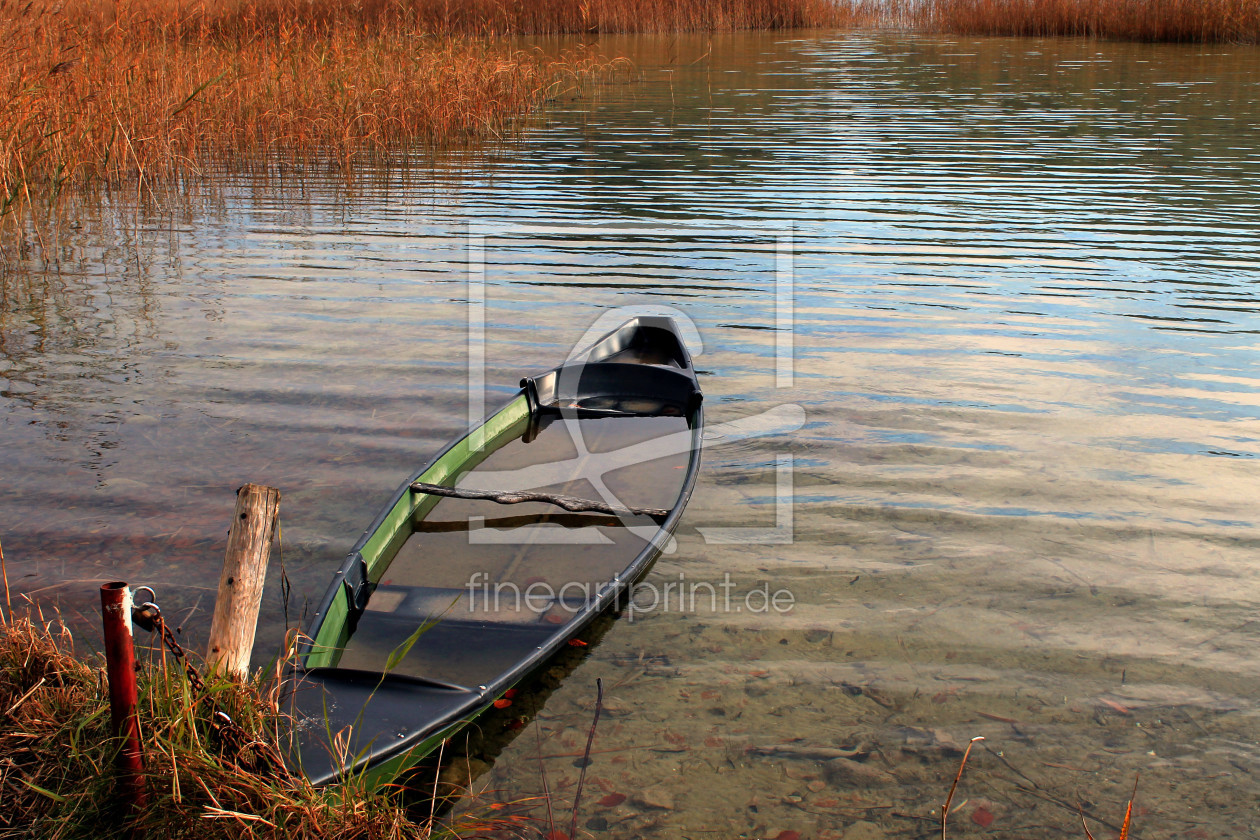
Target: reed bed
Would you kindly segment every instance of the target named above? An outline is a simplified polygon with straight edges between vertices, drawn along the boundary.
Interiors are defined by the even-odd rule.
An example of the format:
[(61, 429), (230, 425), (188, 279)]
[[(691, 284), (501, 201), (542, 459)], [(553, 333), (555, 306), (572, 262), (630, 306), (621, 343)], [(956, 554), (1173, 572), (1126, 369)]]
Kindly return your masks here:
[(5, 211), (37, 190), (54, 195), (69, 185), (136, 179), (140, 183), (203, 171), (208, 165), (249, 163), (277, 155), (305, 154), (344, 163), (356, 155), (405, 143), (449, 145), (500, 133), (510, 121), (597, 64), (590, 55), (550, 57), (478, 41), (434, 36), (403, 26), (364, 27), (354, 20), (312, 19), (304, 28), (278, 19), (272, 27), (244, 12), (235, 29), (202, 16), (183, 14), (175, 3), (92, 2), (69, 9), (41, 1), (23, 4), (0, 0), (0, 39), (5, 55), (0, 65), (0, 183)]
[[(392, 29), (451, 35), (567, 34), (778, 29), (832, 26), (849, 22), (867, 5), (849, 0), (459, 0), (361, 0), (351, 3), (340, 0), (195, 0), (178, 4), (171, 0), (124, 0), (125, 15), (147, 19), (170, 35), (204, 41), (207, 37), (252, 38), (262, 33), (326, 31), (348, 27), (370, 30)], [(103, 0), (88, 0), (84, 8), (73, 13), (77, 18), (92, 18), (108, 26), (117, 13)]]
[(522, 830), (522, 817), (464, 818), (439, 827), (430, 821), (431, 808), (406, 809), (399, 791), (370, 792), (352, 781), (316, 791), (303, 778), (242, 765), (241, 754), (223, 750), (210, 726), (211, 707), (225, 711), (246, 730), (274, 750), (279, 717), (274, 698), (261, 684), (242, 685), (209, 677), (204, 691), (194, 694), (173, 657), (145, 662), (140, 672), (140, 712), (148, 802), (130, 817), (115, 797), (113, 763), (118, 744), (110, 738), (108, 695), (101, 669), (76, 656), (67, 631), (37, 616), (15, 618), (0, 609), (0, 802), (0, 837), (60, 840), (138, 836), (238, 840), (253, 838), (428, 838)]
[(512, 48), (505, 35), (788, 27), (834, 25), (845, 19), (843, 0), (569, 0), (363, 0), (353, 3), (331, 0), (0, 0), (0, 215), (38, 193), (55, 196), (68, 187), (133, 180), (142, 186), (204, 173), (216, 165), (251, 165), (280, 156), (305, 155), (346, 167), (358, 156), (412, 145), (455, 146), (503, 134), (517, 118), (559, 91), (612, 66), (585, 49), (558, 55)]
[(930, 30), (972, 35), (1043, 36), (1078, 36), (1153, 42), (1234, 43), (1260, 44), (1260, 3), (1255, 0), (925, 0), (912, 8), (912, 17), (919, 26)]

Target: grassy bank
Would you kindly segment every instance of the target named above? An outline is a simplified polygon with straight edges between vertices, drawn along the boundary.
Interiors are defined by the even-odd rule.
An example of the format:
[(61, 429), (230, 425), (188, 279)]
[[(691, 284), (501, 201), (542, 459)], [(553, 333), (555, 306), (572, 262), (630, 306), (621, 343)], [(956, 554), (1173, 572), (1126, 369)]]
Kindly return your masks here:
[(1191, 42), (1260, 43), (1260, 4), (1254, 0), (927, 0), (912, 13), (919, 26), (929, 30), (974, 35), (1043, 36), (1081, 36), (1140, 41)]
[[(274, 747), (279, 718), (271, 698), (259, 687), (209, 680), (204, 691), (193, 694), (174, 658), (145, 663), (140, 672), (140, 713), (148, 803), (133, 819), (142, 836), (178, 838), (374, 838), (450, 836), (410, 817), (396, 793), (370, 793), (348, 784), (317, 791), (302, 779), (251, 764), (252, 752), (226, 749), (210, 724), (214, 709), (225, 711), (251, 735)], [(0, 838), (103, 838), (128, 836), (128, 819), (115, 795), (113, 765), (117, 745), (110, 740), (108, 697), (99, 663), (76, 656), (67, 634), (54, 623), (0, 615), (0, 802)], [(508, 820), (468, 822), (474, 832), (519, 824)]]
[(45, 0), (0, 0), (0, 187), (4, 211), (31, 198), (94, 182), (163, 182), (220, 164), (250, 164), (275, 155), (308, 155), (343, 166), (359, 155), (416, 143), (445, 147), (500, 134), (515, 118), (544, 102), (548, 96), (607, 65), (585, 51), (558, 57), (511, 48), (499, 35), (784, 27), (831, 25), (845, 17), (827, 0), (539, 0), (535, 2), (416, 0), (279, 0), (178, 2), (174, 0), (84, 0), (78, 4)]

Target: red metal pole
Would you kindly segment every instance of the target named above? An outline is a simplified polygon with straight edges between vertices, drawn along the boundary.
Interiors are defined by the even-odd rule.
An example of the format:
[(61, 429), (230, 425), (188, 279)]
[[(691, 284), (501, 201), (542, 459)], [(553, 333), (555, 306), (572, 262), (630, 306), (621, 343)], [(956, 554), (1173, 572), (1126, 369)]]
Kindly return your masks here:
[(131, 613), (132, 595), (126, 582), (114, 582), (102, 585), (101, 590), (106, 663), (111, 711), (112, 731), (116, 738), (122, 738), (123, 742), (118, 758), (120, 794), (128, 808), (134, 811), (143, 806), (145, 799), (142, 756), (139, 736), (138, 703)]

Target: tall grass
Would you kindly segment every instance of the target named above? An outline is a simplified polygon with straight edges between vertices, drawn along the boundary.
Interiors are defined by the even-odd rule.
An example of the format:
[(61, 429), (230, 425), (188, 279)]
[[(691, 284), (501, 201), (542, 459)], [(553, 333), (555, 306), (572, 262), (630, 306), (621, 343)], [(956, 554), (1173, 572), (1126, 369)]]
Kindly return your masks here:
[(930, 30), (979, 35), (1040, 36), (1080, 36), (1156, 42), (1193, 42), (1260, 43), (1260, 3), (1255, 0), (923, 0), (912, 13), (919, 25)]
[[(384, 28), (442, 34), (484, 35), (701, 31), (740, 29), (776, 29), (831, 26), (849, 21), (859, 5), (848, 0), (357, 0), (196, 0), (177, 4), (172, 0), (128, 0), (124, 5), (133, 18), (137, 12), (170, 33), (201, 40), (208, 36), (253, 37), (265, 32), (325, 31), (348, 26), (369, 29)], [(113, 4), (97, 0), (86, 0), (87, 9), (74, 14), (109, 22), (114, 15)]]
[(502, 133), (512, 120), (603, 65), (589, 51), (549, 57), (536, 50), (512, 49), (500, 35), (818, 26), (839, 23), (849, 7), (823, 0), (319, 0), (0, 0), (0, 214), (37, 192), (55, 195), (68, 186), (133, 179), (141, 185), (201, 172), (220, 163), (248, 163), (279, 154), (307, 154), (344, 165), (359, 155), (416, 143), (447, 147)]
[[(412, 818), (395, 790), (369, 791), (351, 782), (316, 790), (303, 779), (241, 766), (221, 749), (210, 725), (212, 708), (226, 711), (252, 735), (275, 747), (279, 718), (273, 698), (258, 684), (245, 686), (209, 677), (204, 691), (194, 695), (174, 658), (144, 663), (140, 673), (140, 712), (148, 802), (130, 816), (115, 797), (113, 763), (118, 744), (111, 739), (108, 696), (101, 670), (76, 656), (67, 633), (58, 624), (33, 617), (12, 617), (0, 609), (0, 828), (0, 837), (87, 838), (129, 837), (132, 826), (146, 837), (240, 840), (275, 837), (348, 839), (453, 837), (449, 828), (437, 828), (425, 818)], [(469, 819), (462, 820), (467, 834), (520, 827), (519, 818)]]
[(90, 0), (83, 5), (62, 7), (49, 2), (20, 3), (0, 0), (0, 185), (4, 209), (29, 196), (32, 188), (55, 194), (65, 186), (101, 181), (160, 179), (199, 171), (211, 162), (243, 162), (278, 153), (308, 153), (343, 162), (357, 154), (404, 142), (452, 144), (500, 132), (513, 117), (538, 104), (555, 88), (594, 66), (589, 55), (555, 59), (476, 41), (436, 37), (403, 25), (366, 27), (349, 15), (342, 19), (312, 17), (304, 27), (287, 18), (257, 19), (251, 6), (230, 20), (192, 13), (175, 3)]

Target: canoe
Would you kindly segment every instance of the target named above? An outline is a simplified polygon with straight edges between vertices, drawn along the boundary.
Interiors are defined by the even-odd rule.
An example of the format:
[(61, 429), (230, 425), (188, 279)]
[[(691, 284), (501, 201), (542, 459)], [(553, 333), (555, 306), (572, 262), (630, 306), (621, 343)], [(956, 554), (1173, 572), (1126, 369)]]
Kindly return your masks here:
[[(288, 697), (292, 723), (288, 762), (318, 786), (356, 775), (372, 786), (390, 781), (502, 698), (512, 686), (558, 651), (603, 612), (623, 603), (670, 539), (693, 488), (699, 465), (703, 416), (699, 386), (689, 353), (672, 318), (641, 316), (629, 320), (553, 370), (522, 380), (518, 394), (451, 444), (403, 484), (350, 551), (312, 617), (299, 650)], [(507, 507), (495, 500), (436, 495), (451, 488), (527, 499)], [(559, 499), (539, 502), (539, 492)]]

